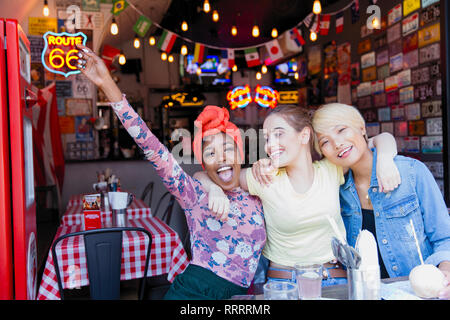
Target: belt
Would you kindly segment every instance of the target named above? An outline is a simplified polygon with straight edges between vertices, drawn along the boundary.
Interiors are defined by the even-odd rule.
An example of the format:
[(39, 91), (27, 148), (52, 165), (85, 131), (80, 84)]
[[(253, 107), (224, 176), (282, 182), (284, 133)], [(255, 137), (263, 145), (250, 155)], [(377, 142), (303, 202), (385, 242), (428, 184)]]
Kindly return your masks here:
[[(335, 278), (347, 278), (347, 272), (342, 267), (341, 263), (328, 263), (323, 264), (324, 269), (323, 272), (323, 279), (327, 279), (328, 277)], [(273, 278), (286, 279), (292, 279), (292, 272), (296, 271), (287, 269), (281, 270), (280, 269), (276, 270), (269, 268), (267, 273), (267, 277)]]

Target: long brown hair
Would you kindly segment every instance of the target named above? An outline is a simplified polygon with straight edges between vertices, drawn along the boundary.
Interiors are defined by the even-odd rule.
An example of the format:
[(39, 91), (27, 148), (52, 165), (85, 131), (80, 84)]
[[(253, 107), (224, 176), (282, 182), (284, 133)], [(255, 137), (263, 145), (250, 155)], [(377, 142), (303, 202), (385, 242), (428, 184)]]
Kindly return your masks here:
[(298, 132), (301, 132), (307, 126), (310, 130), (310, 141), (309, 141), (311, 153), (314, 157), (315, 153), (314, 147), (315, 133), (312, 124), (312, 118), (309, 111), (305, 108), (294, 105), (280, 105), (275, 108), (269, 113), (267, 117), (272, 115), (276, 115), (280, 116), (292, 127)]

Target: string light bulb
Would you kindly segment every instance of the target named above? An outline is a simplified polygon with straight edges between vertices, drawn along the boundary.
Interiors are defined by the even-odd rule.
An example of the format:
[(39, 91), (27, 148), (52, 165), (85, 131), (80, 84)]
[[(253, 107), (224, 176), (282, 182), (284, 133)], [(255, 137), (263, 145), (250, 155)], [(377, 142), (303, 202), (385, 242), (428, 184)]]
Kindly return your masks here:
[(219, 20), (219, 15), (217, 11), (218, 10), (214, 10), (212, 16), (212, 18), (214, 22), (218, 22)]
[(187, 55), (188, 51), (186, 44), (185, 46), (184, 44), (181, 48), (181, 49), (180, 53), (184, 56)]
[(114, 17), (113, 16), (110, 28), (110, 33), (113, 35), (117, 35), (119, 31), (118, 26)]
[(120, 53), (118, 61), (120, 65), (124, 65), (126, 62), (126, 58), (122, 51), (120, 52), (122, 53)]
[(267, 66), (265, 65), (264, 64), (261, 68), (261, 70), (262, 74), (266, 74), (267, 72)]
[(49, 16), (49, 12), (48, 1), (46, 0), (44, 0), (43, 13), (44, 16), (47, 17)]
[(295, 72), (294, 76), (297, 81), (299, 79), (299, 75), (298, 72)]
[(252, 36), (256, 38), (259, 37), (260, 33), (259, 31), (259, 27), (256, 25), (254, 25), (252, 29)]
[(256, 75), (256, 79), (259, 80), (262, 78), (262, 74), (259, 72), (257, 72)]
[(187, 31), (188, 29), (188, 25), (186, 21), (183, 21), (181, 25), (182, 32), (183, 31)]
[(380, 21), (377, 17), (373, 17), (375, 18), (372, 21), (372, 27), (375, 29), (380, 29), (381, 23), (380, 25)]
[(237, 34), (237, 27), (233, 25), (231, 29), (231, 32), (232, 36), (236, 36)]
[(161, 55), (161, 60), (166, 61), (168, 57), (167, 58), (167, 53), (166, 52), (162, 52)]
[(197, 75), (201, 75), (202, 71), (201, 73), (201, 68), (199, 67), (197, 67), (196, 73)]
[(211, 8), (210, 7), (209, 1), (207, 0), (205, 0), (203, 4), (203, 11), (207, 13), (209, 12)]
[(154, 44), (155, 46), (156, 41), (154, 37), (155, 36), (151, 36), (149, 39), (149, 45), (153, 46)]
[(314, 42), (317, 40), (317, 33), (313, 31), (311, 31), (310, 36), (310, 40)]
[(276, 28), (273, 28), (271, 32), (272, 39), (273, 38), (277, 38), (278, 36), (278, 32)]
[(140, 41), (137, 35), (136, 34), (133, 42), (133, 46), (137, 49), (139, 49), (141, 44), (140, 45)]
[(321, 13), (322, 9), (321, 4), (319, 0), (315, 0), (313, 4), (313, 13), (317, 15)]
[(173, 55), (169, 55), (168, 58), (168, 60), (171, 64), (174, 60), (174, 59)]
[(232, 70), (234, 72), (236, 72), (238, 70), (237, 65), (233, 65)]

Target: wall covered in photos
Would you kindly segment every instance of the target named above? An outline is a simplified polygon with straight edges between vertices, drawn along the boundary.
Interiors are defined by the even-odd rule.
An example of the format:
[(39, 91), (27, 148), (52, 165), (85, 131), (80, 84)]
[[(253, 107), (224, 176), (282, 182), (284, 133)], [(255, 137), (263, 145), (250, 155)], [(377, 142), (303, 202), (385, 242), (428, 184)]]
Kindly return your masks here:
[[(299, 78), (299, 104), (313, 109), (324, 103), (336, 101), (357, 106), (367, 123), (367, 130), (369, 137), (382, 132), (390, 132), (396, 137), (399, 153), (421, 160), (428, 166), (443, 192), (443, 160), (442, 103), (440, 2), (436, 0), (396, 0), (392, 1), (360, 0), (357, 7), (353, 6), (339, 15), (334, 15), (327, 35), (318, 35), (318, 40), (314, 42), (308, 39), (302, 54), (297, 57), (298, 70), (307, 70)], [(366, 11), (369, 5), (379, 6), (381, 15), (380, 29), (369, 29), (367, 23), (372, 14)], [(343, 0), (325, 9), (323, 14), (342, 8), (349, 2)]]

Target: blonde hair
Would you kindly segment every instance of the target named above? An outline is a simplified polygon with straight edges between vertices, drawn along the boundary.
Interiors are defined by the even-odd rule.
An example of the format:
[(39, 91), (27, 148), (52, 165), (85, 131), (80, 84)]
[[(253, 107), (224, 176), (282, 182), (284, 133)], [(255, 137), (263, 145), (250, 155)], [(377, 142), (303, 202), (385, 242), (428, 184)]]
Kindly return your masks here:
[[(314, 113), (312, 119), (312, 124), (317, 136), (318, 132), (319, 133), (324, 133), (328, 129), (337, 125), (345, 125), (352, 128), (356, 130), (360, 130), (361, 128), (365, 128), (365, 121), (358, 109), (352, 106), (340, 103), (330, 103), (320, 106)], [(317, 152), (321, 154), (320, 148), (319, 146), (317, 137), (314, 140), (314, 147)], [(365, 137), (367, 141), (367, 136), (365, 136)]]

